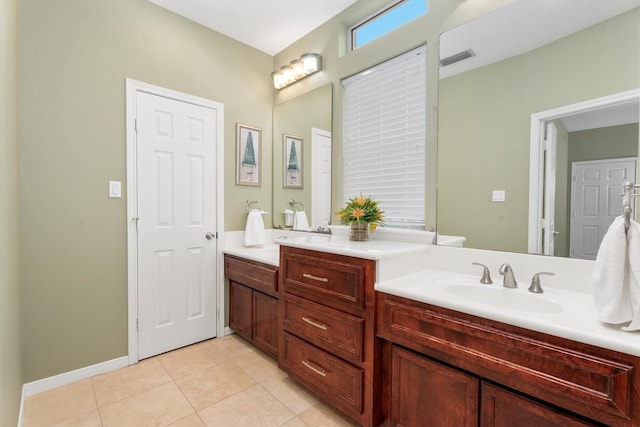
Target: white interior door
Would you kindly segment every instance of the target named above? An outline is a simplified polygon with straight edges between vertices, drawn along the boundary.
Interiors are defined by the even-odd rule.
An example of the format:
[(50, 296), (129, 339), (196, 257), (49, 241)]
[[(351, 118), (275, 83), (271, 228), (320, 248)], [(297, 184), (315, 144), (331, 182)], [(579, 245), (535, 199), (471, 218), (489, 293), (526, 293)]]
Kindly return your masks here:
[(171, 350), (216, 336), (216, 278), (217, 274), (216, 257), (216, 138), (217, 110), (139, 91), (136, 96), (137, 217), (138, 261), (138, 354), (140, 359)]
[(626, 181), (635, 182), (636, 176), (637, 162), (636, 158), (617, 159), (576, 162), (572, 164), (572, 194), (570, 236), (570, 257), (595, 260), (601, 241), (613, 220), (622, 213), (622, 184)]
[(547, 127), (545, 141), (545, 162), (545, 199), (543, 224), (544, 236), (544, 254), (549, 255), (554, 255), (555, 243), (554, 245), (556, 233), (555, 228), (555, 200), (556, 176), (557, 128), (553, 122), (548, 122)]
[(320, 226), (326, 227), (329, 223), (331, 218), (331, 174), (332, 162), (331, 158), (332, 144), (332, 135), (330, 131), (312, 128), (312, 175), (311, 182), (312, 200), (311, 223), (312, 227), (316, 229)]

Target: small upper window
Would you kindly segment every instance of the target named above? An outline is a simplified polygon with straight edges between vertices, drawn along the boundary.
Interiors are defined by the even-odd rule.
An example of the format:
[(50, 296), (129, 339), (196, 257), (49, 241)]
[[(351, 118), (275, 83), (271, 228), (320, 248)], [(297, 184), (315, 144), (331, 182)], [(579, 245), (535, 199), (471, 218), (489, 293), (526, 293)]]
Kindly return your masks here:
[(351, 49), (355, 50), (372, 41), (388, 33), (414, 19), (427, 13), (427, 0), (401, 0), (382, 10), (360, 23), (350, 29), (351, 41)]

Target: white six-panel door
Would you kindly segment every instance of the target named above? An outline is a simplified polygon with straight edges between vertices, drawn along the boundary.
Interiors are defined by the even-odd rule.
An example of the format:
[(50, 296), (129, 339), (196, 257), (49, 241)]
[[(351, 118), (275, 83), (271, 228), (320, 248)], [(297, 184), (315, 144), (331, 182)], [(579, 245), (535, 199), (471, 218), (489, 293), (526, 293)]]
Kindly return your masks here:
[(622, 214), (622, 185), (625, 181), (636, 182), (637, 158), (623, 158), (618, 159), (578, 162), (572, 163), (572, 198), (570, 232), (570, 257), (577, 258), (595, 260), (602, 239), (615, 217)]
[(137, 217), (138, 263), (138, 357), (142, 359), (216, 336), (216, 207), (216, 160), (217, 110), (144, 92), (136, 92)]

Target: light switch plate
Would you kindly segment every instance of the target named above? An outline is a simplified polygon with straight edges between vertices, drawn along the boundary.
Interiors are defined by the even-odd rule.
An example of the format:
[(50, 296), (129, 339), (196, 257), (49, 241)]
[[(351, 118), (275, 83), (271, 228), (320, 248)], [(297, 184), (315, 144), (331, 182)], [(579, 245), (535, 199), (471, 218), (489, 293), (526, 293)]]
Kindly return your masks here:
[(492, 191), (492, 201), (495, 202), (505, 202), (506, 198), (506, 195), (504, 190), (496, 190)]
[(121, 196), (121, 182), (119, 181), (109, 181), (109, 197), (112, 198), (120, 198)]

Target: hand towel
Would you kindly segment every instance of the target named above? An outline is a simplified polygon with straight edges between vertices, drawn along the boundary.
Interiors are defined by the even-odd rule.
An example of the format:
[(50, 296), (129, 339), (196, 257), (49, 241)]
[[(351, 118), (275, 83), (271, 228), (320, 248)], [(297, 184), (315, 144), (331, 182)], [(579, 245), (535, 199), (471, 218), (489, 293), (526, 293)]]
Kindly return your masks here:
[(631, 220), (627, 231), (628, 263), (627, 268), (631, 310), (633, 314), (631, 322), (628, 326), (622, 328), (623, 331), (636, 331), (640, 330), (640, 225), (635, 221)]
[(244, 236), (244, 245), (248, 247), (253, 246), (260, 246), (264, 245), (266, 240), (264, 223), (263, 221), (261, 212), (256, 209), (252, 209), (248, 214)]
[(617, 217), (610, 226), (601, 243), (596, 259), (592, 275), (592, 284), (594, 300), (600, 320), (606, 323), (618, 324), (630, 321), (633, 317), (629, 285), (629, 276), (627, 266), (627, 238), (622, 217)]
[(293, 230), (299, 230), (308, 231), (309, 229), (309, 225), (307, 217), (305, 212), (303, 211), (296, 211), (294, 217)]

